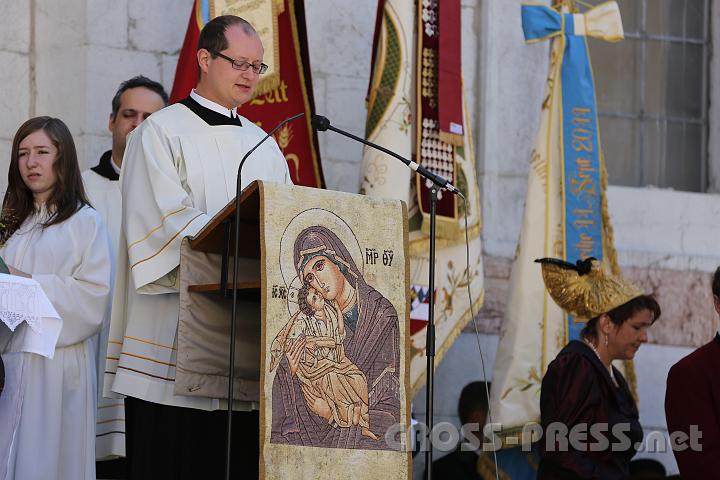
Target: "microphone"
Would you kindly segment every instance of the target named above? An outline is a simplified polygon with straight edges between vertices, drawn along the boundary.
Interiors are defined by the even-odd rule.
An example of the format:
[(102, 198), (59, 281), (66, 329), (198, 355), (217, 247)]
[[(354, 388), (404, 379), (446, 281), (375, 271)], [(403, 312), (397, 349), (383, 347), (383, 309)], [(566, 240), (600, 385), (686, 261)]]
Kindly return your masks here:
[(320, 115), (313, 114), (311, 118), (311, 124), (316, 130), (321, 131), (330, 130), (381, 151), (401, 161), (414, 171), (432, 182), (439, 187), (457, 195), (462, 196), (461, 192), (445, 178), (432, 172), (425, 167), (411, 160), (406, 159), (394, 152), (381, 146), (352, 134), (332, 126), (328, 118)]
[[(279, 129), (290, 121), (301, 117), (306, 114), (302, 112), (285, 119), (278, 124), (269, 132), (243, 156), (238, 167), (237, 174), (235, 205), (235, 229), (233, 269), (231, 321), (229, 364), (228, 377), (228, 393), (226, 447), (226, 461), (225, 478), (229, 480), (230, 476), (232, 427), (232, 415), (234, 380), (235, 346), (237, 310), (237, 278), (239, 265), (238, 260), (239, 255), (240, 229), (241, 177), (243, 165), (252, 153)], [(226, 272), (224, 266), (221, 275), (221, 285), (225, 284)]]
[[(244, 163), (251, 154), (271, 136), (279, 129), (283, 126), (289, 122), (301, 117), (306, 113), (302, 112), (285, 119), (276, 125), (273, 129), (245, 154), (241, 160), (238, 170), (238, 177), (240, 177), (241, 170)], [(238, 194), (239, 192), (240, 184), (238, 180)]]

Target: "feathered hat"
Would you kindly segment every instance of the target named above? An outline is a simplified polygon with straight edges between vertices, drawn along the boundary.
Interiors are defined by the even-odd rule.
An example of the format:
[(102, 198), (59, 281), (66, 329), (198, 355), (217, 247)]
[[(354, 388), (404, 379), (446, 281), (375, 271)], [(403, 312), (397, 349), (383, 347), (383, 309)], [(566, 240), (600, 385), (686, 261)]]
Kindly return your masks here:
[(591, 257), (584, 260), (579, 260), (574, 264), (556, 258), (542, 258), (534, 261), (541, 264), (544, 283), (550, 295), (557, 305), (580, 321), (587, 321), (624, 304), (631, 300), (645, 294), (638, 287), (621, 277), (606, 273), (597, 259)]

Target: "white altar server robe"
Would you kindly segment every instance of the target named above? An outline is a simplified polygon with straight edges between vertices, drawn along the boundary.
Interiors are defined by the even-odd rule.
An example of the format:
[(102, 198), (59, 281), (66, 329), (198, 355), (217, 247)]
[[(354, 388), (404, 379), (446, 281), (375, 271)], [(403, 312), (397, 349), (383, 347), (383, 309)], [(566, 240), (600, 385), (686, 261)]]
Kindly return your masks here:
[[(44, 210), (28, 219), (0, 250), (0, 254), (8, 264), (30, 274), (41, 286), (62, 319), (63, 324), (53, 359), (24, 352), (24, 391), (19, 420), (10, 451), (6, 479), (95, 480), (95, 420), (97, 391), (96, 368), (97, 333), (106, 313), (110, 290), (111, 265), (108, 239), (103, 222), (95, 210), (84, 207), (66, 221), (43, 229), (41, 224), (48, 217)], [(23, 324), (17, 328), (30, 328)]]
[[(98, 336), (98, 352), (97, 361), (99, 393), (96, 423), (96, 460), (102, 460), (126, 456), (125, 439), (125, 417), (124, 400), (115, 398), (111, 399), (104, 398), (102, 386), (107, 354), (107, 342), (109, 333), (110, 311), (111, 302), (108, 302), (108, 313), (106, 319)], [(120, 232), (121, 212), (122, 202), (119, 181), (114, 181), (104, 177), (92, 170), (87, 170), (82, 173), (82, 177), (87, 197), (93, 207), (101, 216), (106, 225), (111, 247), (111, 258), (114, 262), (117, 255)]]
[[(210, 125), (183, 104), (175, 104), (153, 114), (130, 134), (124, 158), (121, 185), (123, 201), (123, 219), (108, 349), (104, 395), (121, 394), (160, 404), (212, 410), (220, 408), (219, 399), (174, 395), (179, 297), (175, 283), (182, 238), (195, 234), (235, 196), (237, 171), (241, 158), (267, 134), (246, 118), (240, 117), (242, 125)], [(274, 140), (270, 138), (248, 158), (243, 169), (242, 187), (257, 179), (292, 184), (286, 160)]]

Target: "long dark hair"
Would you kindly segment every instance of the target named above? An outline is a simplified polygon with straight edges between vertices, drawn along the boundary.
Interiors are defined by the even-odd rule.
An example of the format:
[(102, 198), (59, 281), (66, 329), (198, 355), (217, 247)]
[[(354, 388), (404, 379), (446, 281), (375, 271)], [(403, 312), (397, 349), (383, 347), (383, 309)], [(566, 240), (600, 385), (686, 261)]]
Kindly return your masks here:
[(43, 130), (48, 136), (58, 151), (53, 167), (57, 180), (46, 203), (50, 216), (42, 228), (61, 223), (69, 218), (84, 206), (90, 204), (86, 196), (81, 177), (75, 145), (68, 127), (60, 119), (43, 116), (29, 119), (17, 130), (12, 144), (11, 159), (8, 175), (8, 188), (4, 198), (0, 220), (6, 226), (6, 237), (10, 237), (22, 224), (25, 220), (37, 210), (32, 192), (24, 182), (20, 174), (19, 165), (19, 146), (22, 140), (36, 131)]

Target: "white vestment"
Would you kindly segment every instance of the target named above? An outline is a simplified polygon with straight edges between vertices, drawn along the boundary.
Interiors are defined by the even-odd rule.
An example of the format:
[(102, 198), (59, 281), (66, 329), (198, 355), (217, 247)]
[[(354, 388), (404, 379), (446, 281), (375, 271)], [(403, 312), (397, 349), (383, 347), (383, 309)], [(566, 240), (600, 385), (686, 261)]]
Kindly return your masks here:
[[(63, 222), (43, 229), (40, 224), (48, 218), (44, 210), (25, 221), (0, 251), (7, 264), (30, 274), (40, 285), (63, 320), (63, 324), (54, 357), (50, 359), (24, 352), (23, 378), (24, 388), (19, 420), (10, 451), (6, 480), (44, 479), (95, 480), (95, 422), (97, 391), (96, 363), (97, 334), (107, 310), (111, 276), (110, 248), (104, 224), (96, 211), (85, 207)], [(29, 327), (21, 324), (18, 329)]]
[[(102, 396), (104, 372), (106, 363), (107, 343), (109, 333), (110, 305), (109, 301), (108, 306), (108, 313), (98, 336), (98, 346), (97, 365), (99, 393), (98, 398), (96, 426), (96, 460), (102, 460), (126, 456), (125, 439), (125, 417), (124, 400), (116, 398), (109, 399)], [(114, 261), (117, 255), (120, 234), (121, 212), (122, 205), (119, 181), (109, 179), (92, 170), (86, 170), (81, 174), (87, 197), (91, 204), (102, 217), (106, 225), (111, 247), (111, 257)]]
[[(242, 125), (209, 125), (183, 104), (175, 104), (153, 114), (130, 134), (123, 162), (123, 172), (120, 179), (123, 201), (123, 216), (118, 267), (116, 278), (104, 388), (105, 395), (121, 394), (160, 404), (211, 410), (221, 408), (218, 399), (174, 395), (179, 297), (175, 283), (182, 238), (196, 233), (235, 196), (237, 171), (241, 158), (265, 136), (265, 132), (241, 116)], [(244, 162), (242, 187), (257, 179), (292, 184), (287, 163), (273, 138), (269, 138)]]

